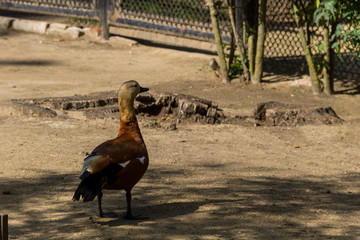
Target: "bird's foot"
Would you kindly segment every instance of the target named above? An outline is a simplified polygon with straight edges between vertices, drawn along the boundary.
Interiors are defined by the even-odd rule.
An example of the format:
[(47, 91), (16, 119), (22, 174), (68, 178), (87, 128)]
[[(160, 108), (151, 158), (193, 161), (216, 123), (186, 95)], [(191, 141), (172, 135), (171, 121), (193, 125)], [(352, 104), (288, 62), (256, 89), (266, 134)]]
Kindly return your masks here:
[(116, 213), (112, 212), (106, 213), (102, 213), (102, 211), (99, 215), (99, 217), (106, 218), (117, 218), (118, 216)]
[(125, 214), (124, 214), (123, 218), (127, 220), (143, 220), (148, 219), (150, 218), (139, 215), (135, 215), (127, 213)]

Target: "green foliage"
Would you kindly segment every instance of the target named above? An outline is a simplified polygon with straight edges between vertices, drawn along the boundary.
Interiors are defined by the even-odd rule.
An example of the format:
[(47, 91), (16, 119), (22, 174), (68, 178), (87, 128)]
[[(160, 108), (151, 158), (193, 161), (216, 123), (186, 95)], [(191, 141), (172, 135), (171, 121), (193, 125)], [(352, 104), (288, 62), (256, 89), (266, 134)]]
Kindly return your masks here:
[(356, 58), (360, 59), (360, 0), (316, 0), (315, 4), (317, 8), (314, 13), (314, 22), (319, 26), (323, 26), (328, 27), (332, 25), (333, 27), (335, 26), (333, 33), (330, 37), (330, 41), (332, 42), (331, 47), (333, 49), (337, 52), (339, 58), (342, 60), (340, 53), (341, 49), (346, 49), (354, 54)]
[(101, 22), (97, 20), (88, 19), (78, 18), (72, 18), (70, 19), (71, 23), (78, 25), (85, 26), (100, 26), (101, 24)]
[(314, 20), (317, 25), (324, 25), (320, 23), (325, 23), (326, 26), (329, 26), (331, 20), (335, 20), (336, 18), (335, 10), (336, 6), (336, 0), (325, 0), (321, 1), (317, 0), (316, 3), (317, 8), (314, 13)]
[(231, 79), (238, 78), (243, 74), (243, 68), (242, 64), (238, 55), (236, 55), (235, 54), (233, 63), (230, 64), (229, 74)]
[[(230, 63), (229, 70), (229, 77), (232, 79), (238, 78), (242, 75), (244, 70), (243, 69), (242, 62), (241, 64), (241, 59), (239, 55), (234, 55), (232, 63)], [(223, 49), (224, 47), (227, 51), (228, 53), (230, 50), (230, 46), (223, 45)], [(229, 62), (229, 58), (231, 56), (227, 53), (225, 53), (225, 57)], [(247, 57), (246, 55), (245, 64), (247, 64)]]
[(324, 66), (325, 63), (323, 58), (323, 54), (320, 52), (316, 54), (315, 53), (313, 57), (312, 57), (314, 64), (317, 75), (320, 75)]

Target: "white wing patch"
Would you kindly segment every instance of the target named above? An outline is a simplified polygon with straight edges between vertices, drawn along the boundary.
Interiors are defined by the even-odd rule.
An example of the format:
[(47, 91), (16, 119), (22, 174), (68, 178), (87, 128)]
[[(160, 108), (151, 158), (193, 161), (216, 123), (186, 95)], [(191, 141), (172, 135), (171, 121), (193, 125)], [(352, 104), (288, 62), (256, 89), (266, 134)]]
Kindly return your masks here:
[(144, 156), (140, 158), (136, 158), (143, 164), (144, 164), (145, 156)]
[[(121, 164), (120, 163), (118, 164), (124, 168), (130, 163), (130, 160), (126, 162)], [(143, 164), (144, 164), (145, 156), (144, 156), (140, 158), (136, 158)]]
[(90, 155), (84, 159), (82, 172), (81, 173), (80, 175), (84, 173), (86, 171), (90, 172), (91, 174), (92, 172), (90, 168), (93, 163), (94, 160), (100, 157), (101, 156), (96, 154), (94, 155)]
[(124, 168), (129, 164), (130, 160), (126, 162), (121, 164), (120, 163), (118, 164)]

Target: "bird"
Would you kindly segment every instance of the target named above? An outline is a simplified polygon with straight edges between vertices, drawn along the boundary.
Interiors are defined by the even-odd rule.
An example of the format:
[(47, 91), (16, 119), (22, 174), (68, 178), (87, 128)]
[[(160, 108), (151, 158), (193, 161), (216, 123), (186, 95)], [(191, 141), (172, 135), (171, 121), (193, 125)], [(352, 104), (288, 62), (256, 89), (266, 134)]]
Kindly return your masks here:
[[(131, 192), (134, 186), (138, 183), (145, 173), (149, 164), (149, 159), (147, 149), (142, 136), (137, 120), (134, 105), (134, 100), (138, 94), (149, 90), (149, 88), (144, 88), (140, 86), (138, 82), (134, 80), (130, 80), (123, 83), (119, 89), (118, 100), (120, 115), (120, 125), (119, 132), (116, 138), (104, 142), (99, 145), (84, 159), (83, 166), (80, 176), (81, 181), (77, 188), (73, 197), (73, 201), (79, 201), (82, 196), (84, 202), (92, 201), (96, 196), (98, 200), (98, 209), (100, 218), (105, 216), (102, 206), (103, 189), (116, 190), (126, 190), (127, 211), (123, 218), (137, 220), (148, 218), (132, 214), (131, 203), (132, 196)], [(116, 217), (116, 214), (110, 212), (109, 217)]]
[(214, 59), (216, 58), (211, 58), (210, 63), (209, 61), (209, 66), (215, 71), (219, 70), (220, 67), (219, 66), (216, 60)]

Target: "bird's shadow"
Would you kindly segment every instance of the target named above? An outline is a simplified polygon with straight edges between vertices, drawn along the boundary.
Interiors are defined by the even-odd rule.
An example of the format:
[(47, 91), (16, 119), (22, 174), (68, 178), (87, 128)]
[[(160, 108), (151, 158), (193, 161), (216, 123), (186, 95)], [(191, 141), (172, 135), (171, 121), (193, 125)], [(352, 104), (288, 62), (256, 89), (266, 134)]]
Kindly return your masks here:
[[(195, 212), (200, 206), (204, 204), (203, 202), (174, 202), (172, 203), (164, 203), (146, 206), (136, 207), (135, 214), (139, 213), (143, 216), (149, 218), (141, 220), (127, 220), (122, 217), (126, 214), (121, 212), (117, 218), (101, 218), (97, 216), (91, 218), (92, 222), (99, 225), (104, 226), (112, 227), (124, 225), (138, 225), (139, 222), (150, 222), (156, 220), (184, 215)], [(177, 211), (171, 211), (175, 209)]]
[[(189, 214), (196, 212), (201, 206), (208, 204), (214, 204), (224, 202), (223, 200), (205, 200), (207, 201), (178, 202), (155, 204), (144, 206), (140, 206), (135, 209), (135, 214), (139, 212), (143, 216), (149, 218), (140, 220), (127, 220), (122, 217), (126, 214), (122, 213), (116, 218), (102, 218), (97, 216), (95, 217), (91, 217), (92, 222), (101, 226), (114, 227), (126, 225), (137, 225), (141, 222), (152, 222), (158, 220), (171, 218)], [(227, 202), (233, 200), (226, 200)]]

